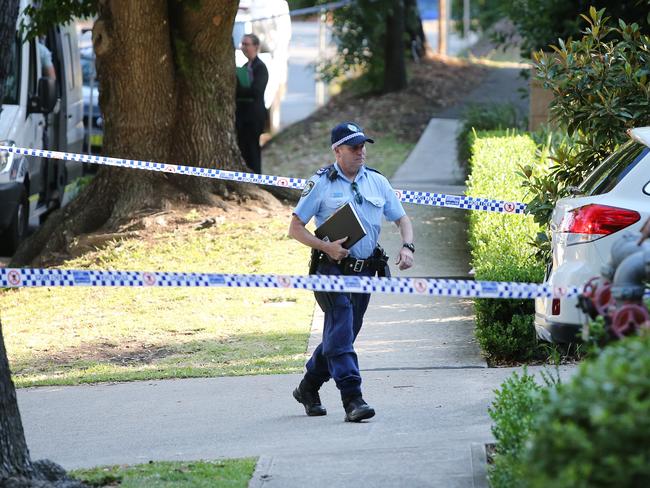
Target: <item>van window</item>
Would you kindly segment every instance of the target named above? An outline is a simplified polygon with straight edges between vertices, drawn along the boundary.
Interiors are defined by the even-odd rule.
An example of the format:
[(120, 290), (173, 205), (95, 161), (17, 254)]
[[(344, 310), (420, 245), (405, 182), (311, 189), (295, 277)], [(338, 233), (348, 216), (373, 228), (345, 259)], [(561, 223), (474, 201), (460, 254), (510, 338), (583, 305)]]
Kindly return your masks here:
[(19, 40), (17, 38), (11, 51), (7, 75), (5, 82), (3, 104), (10, 104), (15, 105), (19, 104), (20, 90), (21, 58), (21, 52)]
[(610, 191), (646, 156), (650, 153), (650, 148), (634, 140), (631, 140), (623, 145), (603, 162), (582, 184), (580, 188), (586, 196), (592, 196), (606, 193)]

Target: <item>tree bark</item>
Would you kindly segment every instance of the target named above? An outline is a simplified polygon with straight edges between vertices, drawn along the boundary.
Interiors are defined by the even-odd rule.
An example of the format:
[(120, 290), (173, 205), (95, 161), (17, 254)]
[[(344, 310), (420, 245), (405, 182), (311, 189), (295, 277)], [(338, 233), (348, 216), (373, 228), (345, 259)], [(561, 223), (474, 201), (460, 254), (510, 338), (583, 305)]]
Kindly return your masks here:
[[(15, 475), (30, 476), (33, 472), (29, 453), (26, 443), (17, 403), (15, 388), (12, 381), (0, 322), (0, 481)], [(4, 97), (4, 86), (12, 48), (15, 41), (16, 25), (18, 14), (19, 0), (3, 0), (2, 7), (0, 11), (0, 102)]]
[(15, 387), (12, 381), (2, 331), (2, 326), (0, 321), (0, 485), (9, 478), (18, 476), (28, 478), (33, 477), (34, 472), (26, 442), (17, 402)]
[[(109, 156), (246, 171), (237, 145), (234, 125), (235, 97), (234, 48), (231, 35), (238, 4), (229, 0), (204, 0), (197, 2), (146, 0), (99, 0), (97, 20), (93, 29), (93, 40), (100, 91), (100, 104), (105, 124), (103, 153)], [(91, 184), (68, 207), (53, 214), (44, 225), (19, 248), (11, 262), (12, 267), (29, 264), (41, 253), (61, 252), (73, 236), (102, 228), (114, 229), (122, 222), (142, 210), (163, 208), (170, 201), (190, 200), (194, 203), (209, 203), (212, 194), (226, 191), (226, 184), (194, 177), (108, 167), (101, 167)], [(252, 194), (259, 190), (239, 189), (241, 193)]]
[(405, 12), (403, 0), (396, 0), (393, 4), (391, 12), (387, 15), (386, 22), (385, 66), (384, 73), (384, 93), (394, 92), (406, 88), (407, 82), (405, 60), (404, 36), (405, 30)]

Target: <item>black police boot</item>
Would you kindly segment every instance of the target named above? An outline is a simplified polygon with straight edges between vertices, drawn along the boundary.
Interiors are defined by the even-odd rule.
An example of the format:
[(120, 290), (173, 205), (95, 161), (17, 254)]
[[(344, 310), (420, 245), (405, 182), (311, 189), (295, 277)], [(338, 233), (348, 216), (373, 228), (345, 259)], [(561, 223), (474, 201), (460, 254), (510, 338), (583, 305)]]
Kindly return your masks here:
[(298, 387), (293, 391), (293, 395), (296, 400), (304, 406), (306, 414), (309, 416), (322, 416), (327, 414), (326, 409), (322, 406), (319, 394), (318, 389), (309, 384), (303, 379)]
[(363, 399), (361, 395), (358, 396), (347, 398), (343, 400), (343, 405), (346, 413), (345, 420), (347, 422), (359, 422), (366, 419), (372, 418), (375, 414), (374, 409), (367, 404)]

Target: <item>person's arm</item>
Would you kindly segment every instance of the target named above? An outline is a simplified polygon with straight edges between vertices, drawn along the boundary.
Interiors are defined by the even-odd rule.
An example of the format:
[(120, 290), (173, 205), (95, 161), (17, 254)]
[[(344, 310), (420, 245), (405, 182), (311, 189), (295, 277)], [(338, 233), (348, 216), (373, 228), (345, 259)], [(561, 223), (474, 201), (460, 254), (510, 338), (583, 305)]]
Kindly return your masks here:
[(338, 261), (348, 256), (350, 251), (342, 247), (342, 243), (347, 239), (347, 237), (331, 242), (327, 242), (319, 239), (306, 229), (305, 225), (294, 213), (291, 220), (288, 233), (290, 237), (309, 247), (322, 251), (332, 258), (333, 260)]
[(260, 61), (257, 62), (254, 68), (254, 74), (253, 81), (251, 87), (252, 96), (256, 100), (264, 100), (264, 94), (268, 81), (269, 76), (268, 74), (268, 70), (264, 63)]
[(45, 67), (43, 69), (45, 76), (46, 76), (52, 79), (56, 80), (56, 73), (53, 65), (49, 65), (51, 66)]
[(637, 243), (639, 245), (641, 245), (649, 236), (650, 238), (650, 217), (643, 225), (640, 231), (641, 232), (641, 236)]
[[(403, 215), (402, 217), (395, 221), (400, 233), (402, 243), (413, 243), (413, 230), (411, 222), (407, 215)], [(404, 270), (413, 266), (414, 260), (414, 254), (409, 248), (401, 247), (395, 264), (398, 265), (400, 270)]]
[(37, 44), (38, 51), (40, 58), (42, 75), (50, 78), (56, 80), (56, 72), (53, 64), (51, 51), (38, 39)]

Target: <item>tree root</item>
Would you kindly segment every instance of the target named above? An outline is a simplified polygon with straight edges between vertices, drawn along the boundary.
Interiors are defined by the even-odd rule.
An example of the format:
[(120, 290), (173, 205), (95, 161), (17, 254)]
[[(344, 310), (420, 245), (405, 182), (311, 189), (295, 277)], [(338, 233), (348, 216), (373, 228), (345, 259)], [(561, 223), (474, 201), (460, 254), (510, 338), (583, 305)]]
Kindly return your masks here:
[[(207, 182), (194, 180), (197, 188), (190, 192), (190, 181), (183, 177), (180, 185), (177, 177), (170, 179), (165, 175), (140, 175), (127, 170), (113, 170), (109, 172), (100, 172), (91, 183), (68, 207), (54, 211), (37, 231), (21, 244), (9, 263), (10, 267), (34, 266), (39, 267), (58, 262), (67, 257), (75, 257), (110, 240), (128, 237), (125, 232), (138, 230), (139, 223), (133, 221), (165, 210), (176, 202), (208, 205), (228, 211), (228, 200), (245, 206), (248, 202), (257, 202), (250, 204), (272, 209), (280, 203), (269, 191), (285, 201), (300, 193), (296, 191), (283, 188), (262, 188), (249, 184), (233, 182)], [(78, 237), (99, 230), (103, 230), (101, 235)]]
[(59, 465), (49, 460), (40, 460), (32, 463), (33, 471), (33, 476), (28, 477), (19, 475), (8, 477), (10, 478), (0, 479), (0, 485), (4, 488), (88, 488), (88, 485), (69, 477), (64, 469)]

